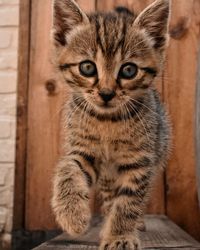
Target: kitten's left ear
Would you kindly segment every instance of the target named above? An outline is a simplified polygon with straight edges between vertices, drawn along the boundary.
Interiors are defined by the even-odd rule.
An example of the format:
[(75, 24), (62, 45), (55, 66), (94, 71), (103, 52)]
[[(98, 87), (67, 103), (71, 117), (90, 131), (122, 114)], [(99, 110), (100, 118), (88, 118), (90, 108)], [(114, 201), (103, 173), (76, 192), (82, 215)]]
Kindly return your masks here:
[(134, 23), (134, 26), (144, 30), (149, 36), (152, 39), (153, 43), (155, 49), (160, 49), (162, 50), (165, 46), (168, 39), (168, 34), (169, 18), (170, 14), (171, 0), (157, 0), (150, 5), (142, 12), (139, 15), (136, 19)]
[(53, 19), (53, 33), (56, 47), (57, 46), (65, 46), (67, 43), (67, 36), (68, 34), (79, 26), (87, 24), (89, 20), (87, 16), (79, 7), (77, 3), (73, 0), (54, 0), (53, 5), (53, 10), (54, 14)]

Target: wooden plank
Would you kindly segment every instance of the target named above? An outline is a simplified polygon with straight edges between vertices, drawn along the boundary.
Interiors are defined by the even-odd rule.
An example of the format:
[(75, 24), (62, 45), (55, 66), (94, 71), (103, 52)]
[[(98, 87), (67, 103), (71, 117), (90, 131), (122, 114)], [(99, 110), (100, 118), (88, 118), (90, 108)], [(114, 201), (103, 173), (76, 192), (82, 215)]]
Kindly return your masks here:
[(96, 1), (94, 0), (89, 0), (91, 1), (85, 0), (76, 0), (76, 1), (80, 6), (82, 10), (89, 13), (90, 12), (95, 10), (96, 6)]
[[(35, 248), (35, 250), (37, 249), (38, 250), (98, 250), (98, 247), (96, 246), (77, 245), (62, 246), (45, 246), (45, 245), (38, 248)], [(163, 247), (161, 248), (156, 248), (158, 250), (167, 250), (171, 249), (176, 250), (199, 250), (199, 248), (194, 247), (190, 248), (186, 247), (176, 248), (167, 248)], [(151, 250), (155, 250), (155, 248), (143, 248), (144, 249)]]
[[(51, 0), (45, 0), (43, 1), (32, 1), (31, 35), (30, 68), (29, 90), (28, 121), (28, 141), (27, 164), (27, 181), (26, 204), (26, 230), (43, 229), (51, 229), (51, 227), (55, 227), (51, 216), (50, 203), (51, 177), (54, 165), (57, 155), (57, 151), (59, 124), (58, 126), (59, 118), (58, 112), (60, 108), (61, 94), (61, 88), (58, 82), (55, 82), (52, 68), (50, 64), (50, 41), (50, 35), (49, 34), (51, 22)], [(51, 92), (55, 86), (56, 91)]]
[(27, 113), (28, 85), (29, 63), (29, 54), (30, 22), (30, 0), (20, 0), (20, 9), (19, 32), (19, 41), (18, 73), (17, 96), (17, 121), (16, 152), (16, 158), (15, 177), (14, 200), (14, 204), (13, 229), (19, 229), (24, 227), (24, 222), (25, 200), (25, 178), (27, 141)]
[[(28, 104), (28, 138), (27, 161), (27, 175), (26, 198), (26, 230), (46, 230), (55, 229), (56, 227), (50, 206), (51, 192), (51, 182), (56, 160), (57, 160), (59, 151), (59, 134), (60, 130), (59, 121), (61, 108), (61, 104), (63, 99), (63, 86), (56, 78), (53, 67), (50, 62), (51, 55), (50, 40), (50, 33), (52, 13), (51, 8), (51, 0), (44, 0), (42, 1), (32, 1), (31, 32), (30, 70)], [(84, 9), (88, 10), (94, 8), (94, 1), (80, 1), (80, 3)]]
[(167, 194), (167, 215), (174, 221), (197, 239), (200, 239), (200, 212), (197, 195), (196, 171), (195, 167), (196, 163), (195, 154), (195, 118), (196, 92), (197, 58), (200, 40), (200, 0), (189, 0), (187, 1), (177, 0), (172, 2), (174, 15), (172, 17), (170, 32), (172, 37), (169, 48), (166, 69), (166, 77), (164, 85), (164, 96), (169, 108), (170, 114), (172, 118), (174, 141), (173, 151), (170, 163), (167, 169), (166, 180), (168, 189)]
[[(157, 214), (164, 214), (165, 212), (165, 201), (164, 180), (164, 174), (160, 173), (157, 178), (155, 183), (155, 187), (153, 189), (150, 197), (148, 206), (147, 211), (148, 213)], [(153, 0), (145, 0), (141, 1), (137, 0), (97, 0), (97, 9), (103, 11), (113, 10), (115, 7), (120, 6), (126, 6), (131, 10), (132, 10), (136, 13), (140, 13), (143, 9), (153, 2)], [(157, 83), (157, 87), (161, 95), (162, 95), (162, 79), (158, 82)]]
[[(147, 232), (141, 232), (140, 238), (142, 239), (142, 248), (145, 249), (190, 249), (200, 249), (200, 244), (196, 241), (190, 236), (178, 227), (172, 222), (168, 220), (166, 216), (155, 216), (151, 215), (145, 217), (145, 221), (147, 229)], [(66, 250), (75, 249), (98, 249), (97, 247), (99, 243), (99, 233), (101, 226), (101, 221), (96, 218), (94, 222), (90, 231), (86, 235), (81, 237), (77, 239), (72, 238), (64, 234), (50, 241), (45, 243), (38, 247), (33, 250), (35, 250), (66, 249)]]
[(196, 166), (197, 180), (197, 190), (198, 196), (199, 208), (200, 206), (200, 45), (199, 47), (198, 62), (197, 83), (196, 100), (196, 128), (195, 126), (196, 132), (196, 154), (197, 162)]
[(153, 0), (145, 0), (141, 1), (137, 0), (108, 0), (110, 1), (102, 0), (97, 0), (97, 9), (100, 10), (111, 10), (118, 6), (126, 6), (132, 10), (134, 10), (136, 14), (137, 13), (141, 12), (145, 7), (155, 1)]

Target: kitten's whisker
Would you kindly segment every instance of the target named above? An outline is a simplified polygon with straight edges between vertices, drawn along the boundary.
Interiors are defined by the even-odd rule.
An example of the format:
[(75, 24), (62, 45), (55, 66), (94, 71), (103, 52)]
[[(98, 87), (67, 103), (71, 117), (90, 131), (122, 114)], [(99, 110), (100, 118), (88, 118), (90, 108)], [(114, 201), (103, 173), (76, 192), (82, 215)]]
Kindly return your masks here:
[[(92, 106), (88, 101), (86, 107), (85, 111), (86, 113), (90, 113), (93, 108)], [(87, 125), (87, 124), (90, 119), (87, 119), (87, 120), (86, 127)], [(93, 134), (93, 131), (92, 132)]]
[(68, 124), (70, 123), (72, 118), (73, 118), (73, 116), (80, 107), (84, 102), (84, 99), (83, 101), (81, 97), (78, 97), (73, 100), (77, 100), (81, 99), (82, 100), (78, 106), (76, 103), (74, 108), (72, 108), (72, 110), (68, 116), (66, 117)]
[(154, 111), (150, 108), (141, 102), (133, 98), (130, 98), (131, 101), (132, 99), (132, 101), (141, 105), (148, 109), (150, 111), (157, 116), (159, 116), (159, 114)]
[(124, 120), (123, 118), (125, 126), (125, 129), (129, 134), (130, 130), (130, 126), (129, 128), (128, 123), (126, 118), (126, 114), (124, 109), (124, 105), (121, 105), (121, 107), (123, 114), (123, 116)]
[(83, 108), (81, 116), (81, 120), (80, 125), (82, 122), (84, 126), (85, 124), (85, 127), (87, 127), (87, 123), (88, 121), (86, 113), (88, 103), (85, 99), (85, 104)]
[[(131, 116), (131, 114), (128, 108), (126, 103), (125, 102), (124, 106), (127, 112), (129, 119)], [(132, 138), (131, 129), (129, 125), (128, 128), (129, 138)]]
[(66, 118), (66, 120), (70, 121), (73, 116), (77, 110), (78, 110), (79, 106), (75, 104), (75, 105), (67, 115)]
[(129, 102), (127, 103), (129, 106), (135, 113), (143, 127), (146, 135), (146, 137), (149, 143), (150, 143), (149, 133), (148, 133), (145, 125), (142, 118), (141, 118), (139, 114), (135, 108), (134, 104), (133, 104)]

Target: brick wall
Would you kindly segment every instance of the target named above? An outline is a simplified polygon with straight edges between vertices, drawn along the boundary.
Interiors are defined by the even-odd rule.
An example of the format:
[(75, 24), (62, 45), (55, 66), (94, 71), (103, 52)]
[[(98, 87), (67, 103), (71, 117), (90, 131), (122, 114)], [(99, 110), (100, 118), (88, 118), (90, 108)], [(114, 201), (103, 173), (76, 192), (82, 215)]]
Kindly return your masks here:
[(14, 171), (15, 149), (16, 112), (16, 94), (17, 72), (17, 57), (18, 33), (19, 0), (0, 0), (0, 238), (4, 246), (10, 243), (10, 233), (12, 229), (13, 190), (14, 178), (13, 179)]

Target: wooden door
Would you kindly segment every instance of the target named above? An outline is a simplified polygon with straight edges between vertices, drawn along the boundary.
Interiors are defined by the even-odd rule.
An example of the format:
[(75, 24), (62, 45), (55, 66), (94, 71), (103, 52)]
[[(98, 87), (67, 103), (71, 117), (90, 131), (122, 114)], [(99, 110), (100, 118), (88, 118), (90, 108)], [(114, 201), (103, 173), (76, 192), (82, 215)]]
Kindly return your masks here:
[[(159, 177), (148, 208), (148, 212), (153, 213), (164, 213), (168, 215), (188, 231), (198, 238), (200, 230), (199, 211), (197, 200), (197, 191), (195, 177), (194, 117), (196, 73), (197, 69), (197, 60), (196, 56), (200, 37), (200, 26), (199, 22), (200, 4), (200, 0), (174, 0), (170, 32), (172, 37), (168, 51), (168, 57), (165, 73), (158, 83), (158, 87), (163, 99), (167, 103), (172, 119), (174, 131), (174, 147), (172, 157), (167, 170), (164, 174)], [(32, 0), (29, 10), (31, 11), (30, 30), (29, 60), (30, 64), (28, 71), (28, 91), (26, 98), (28, 107), (27, 118), (27, 122), (28, 130), (26, 138), (27, 145), (26, 152), (26, 161), (18, 160), (17, 168), (22, 168), (20, 164), (26, 163), (25, 171), (26, 175), (24, 217), (24, 227), (28, 230), (46, 230), (55, 229), (56, 227), (50, 206), (51, 188), (51, 183), (53, 172), (58, 155), (59, 147), (59, 123), (61, 106), (63, 95), (61, 83), (57, 80), (50, 62), (51, 54), (50, 42), (51, 12), (51, 0), (44, 0), (42, 1)], [(112, 9), (116, 6), (122, 5), (139, 12), (154, 0), (78, 0), (79, 3), (83, 9), (87, 11), (102, 10), (108, 10)], [(18, 125), (18, 132), (19, 139), (23, 134)], [(21, 115), (18, 119), (18, 124), (25, 118)], [(19, 147), (19, 158), (22, 153), (23, 147)], [(24, 96), (27, 94), (21, 91), (20, 94)], [(15, 205), (20, 199), (15, 198)], [(23, 216), (22, 212), (18, 211), (18, 215)], [(17, 228), (20, 222), (16, 223)], [(16, 175), (16, 180), (19, 175)]]

